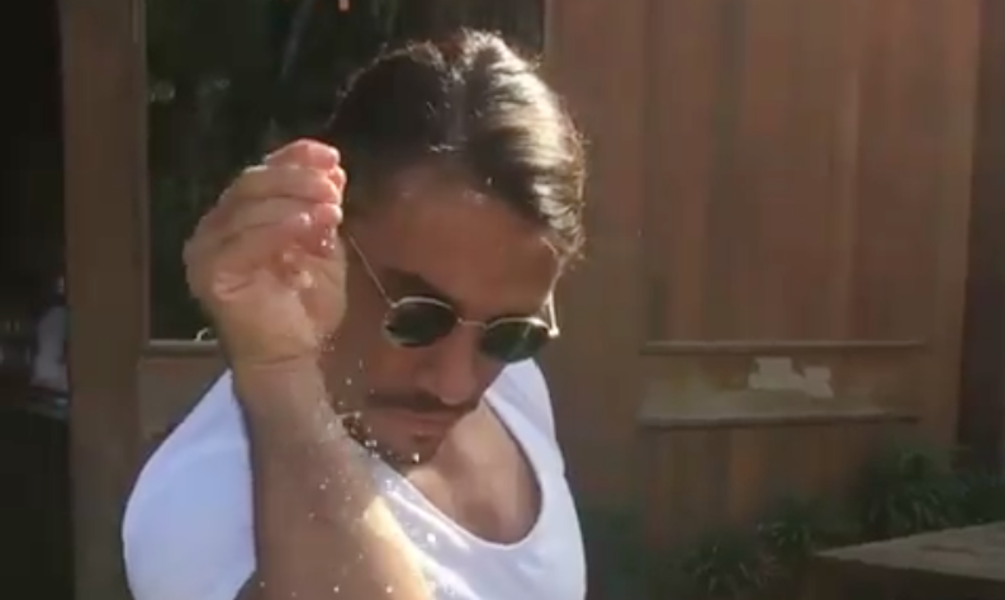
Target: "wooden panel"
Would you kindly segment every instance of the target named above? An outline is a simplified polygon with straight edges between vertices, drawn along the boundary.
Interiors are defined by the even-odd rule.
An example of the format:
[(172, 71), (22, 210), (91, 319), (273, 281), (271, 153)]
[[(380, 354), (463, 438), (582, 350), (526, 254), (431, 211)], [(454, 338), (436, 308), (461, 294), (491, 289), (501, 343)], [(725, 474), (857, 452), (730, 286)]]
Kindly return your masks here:
[(588, 259), (559, 286), (558, 309), (564, 335), (544, 359), (552, 390), (559, 436), (568, 457), (570, 476), (582, 502), (596, 503), (627, 498), (633, 484), (633, 465), (635, 436), (634, 417), (640, 393), (637, 326), (642, 252), (640, 229), (645, 164), (643, 151), (647, 125), (644, 104), (647, 69), (647, 24), (649, 0), (624, 0), (614, 5), (607, 0), (554, 0), (548, 30), (546, 64), (554, 82), (589, 138), (590, 175), (587, 190)]
[(650, 475), (641, 482), (643, 515), (655, 540), (677, 548), (685, 547), (713, 529), (724, 525), (749, 526), (783, 500), (806, 498), (838, 498), (847, 493), (868, 456), (891, 437), (908, 430), (908, 420), (880, 412), (821, 413), (818, 418), (796, 417), (778, 417), (720, 422), (714, 416), (701, 423), (678, 424), (670, 421), (644, 429), (639, 450), (639, 462)]
[(140, 132), (139, 111), (145, 104), (135, 29), (137, 4), (129, 0), (66, 0), (60, 1), (63, 73), (67, 244), (67, 287), (72, 318), (70, 322), (71, 438), (76, 597), (80, 600), (117, 600), (129, 598), (123, 579), (119, 527), (125, 496), (130, 488), (139, 450), (135, 368), (142, 341), (143, 280), (139, 267), (139, 228), (137, 172), (137, 150), (146, 144)]
[(985, 0), (982, 4), (979, 93), (974, 165), (974, 183), (970, 229), (965, 336), (960, 397), (960, 443), (972, 450), (973, 456), (989, 466), (1000, 468), (1005, 462), (1005, 332), (1005, 242), (1001, 227), (1005, 219), (1005, 117), (1005, 3)]
[(935, 302), (932, 292), (939, 284), (940, 229), (946, 211), (965, 212), (968, 171), (951, 152), (960, 150), (960, 131), (969, 127), (972, 92), (952, 66), (973, 74), (973, 57), (956, 37), (975, 3), (940, 0), (897, 0), (890, 2), (814, 0), (677, 0), (652, 3), (660, 35), (654, 36), (649, 113), (653, 123), (645, 225), (646, 259), (647, 339), (681, 341), (831, 341), (835, 347), (852, 340), (915, 341), (928, 339)]
[(140, 435), (144, 448), (148, 451), (178, 424), (199, 399), (207, 388), (222, 372), (225, 367), (223, 360), (212, 345), (154, 343), (146, 351), (139, 367), (138, 384), (143, 406)]
[(865, 396), (880, 405), (912, 409), (934, 439), (949, 441), (955, 422), (974, 107), (979, 3), (975, 0), (798, 0), (632, 0), (613, 10), (600, 0), (555, 3), (549, 63), (592, 142), (589, 194), (590, 261), (563, 284), (559, 301), (566, 337), (548, 357), (561, 435), (578, 489), (590, 500), (625, 498), (633, 493), (634, 414), (653, 386), (693, 395), (746, 389), (757, 358), (790, 357), (797, 367), (828, 370), (835, 397)]
[[(856, 402), (918, 415), (923, 434), (945, 443), (954, 436), (973, 130), (979, 3), (972, 0), (894, 0), (887, 2), (812, 0), (650, 1), (651, 84), (647, 89), (647, 113), (652, 124), (640, 245), (645, 249), (639, 283), (638, 342), (645, 356), (630, 389), (678, 420), (694, 405), (715, 404), (722, 396), (736, 396), (730, 427), (641, 434), (639, 493), (654, 528), (681, 542), (718, 523), (751, 520), (782, 490), (816, 494), (839, 491), (865, 451), (897, 428), (846, 421), (751, 429), (735, 424), (741, 415), (793, 392), (807, 393), (810, 405), (848, 410)], [(779, 359), (791, 360), (784, 373), (766, 373), (765, 363)], [(791, 461), (792, 448), (799, 448), (800, 462)]]

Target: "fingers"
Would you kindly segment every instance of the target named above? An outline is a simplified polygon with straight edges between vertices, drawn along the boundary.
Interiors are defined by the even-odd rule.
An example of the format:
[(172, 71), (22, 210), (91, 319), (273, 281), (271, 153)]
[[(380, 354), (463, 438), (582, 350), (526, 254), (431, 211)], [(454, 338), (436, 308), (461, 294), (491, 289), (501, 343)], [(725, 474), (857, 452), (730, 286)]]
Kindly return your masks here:
[[(185, 248), (184, 257), (188, 267), (191, 288), (227, 286), (228, 274), (234, 274), (230, 281), (246, 281), (249, 274), (258, 269), (271, 268), (290, 259), (300, 262), (305, 255), (330, 256), (336, 249), (336, 229), (341, 221), (341, 194), (346, 178), (340, 167), (338, 152), (329, 146), (310, 140), (300, 140), (284, 147), (266, 157), (263, 165), (247, 169), (224, 191), (215, 207), (203, 217)], [(221, 291), (204, 289), (200, 293), (209, 293), (219, 298)]]
[(329, 203), (320, 204), (289, 197), (276, 197), (256, 203), (250, 203), (242, 210), (236, 210), (227, 221), (220, 224), (214, 233), (223, 240), (239, 234), (244, 230), (277, 224), (299, 215), (305, 216), (314, 227), (337, 226), (341, 219), (341, 211), (338, 205)]
[(293, 142), (277, 150), (266, 157), (262, 163), (272, 166), (298, 166), (311, 168), (326, 172), (334, 171), (339, 165), (341, 157), (335, 148), (314, 140), (302, 139)]
[(292, 167), (255, 167), (245, 171), (224, 193), (216, 206), (200, 220), (192, 239), (192, 252), (201, 253), (217, 247), (243, 231), (277, 224), (300, 214), (313, 224), (322, 227), (336, 227), (341, 221), (341, 192), (331, 181), (317, 170)]
[(263, 164), (267, 166), (278, 167), (295, 167), (315, 169), (323, 173), (340, 189), (344, 188), (347, 180), (345, 171), (341, 167), (341, 156), (337, 149), (317, 141), (308, 139), (301, 139), (287, 145), (265, 157)]
[(334, 215), (336, 221), (341, 221), (341, 190), (332, 180), (316, 170), (293, 167), (262, 167), (249, 168), (223, 193), (216, 206), (200, 221), (195, 235), (200, 235), (205, 231), (213, 231), (217, 235), (231, 236), (236, 228), (243, 224), (258, 225), (260, 219), (274, 213), (276, 206), (262, 209), (260, 205), (279, 199), (292, 210), (296, 210), (319, 216), (324, 223), (331, 223), (330, 215)]
[(224, 247), (247, 232), (263, 229), (288, 228), (293, 225), (300, 225), (299, 239), (289, 239), (290, 242), (299, 242), (308, 252), (322, 254), (326, 252), (325, 243), (334, 233), (341, 220), (341, 210), (336, 204), (317, 204), (293, 198), (275, 198), (245, 205), (244, 210), (234, 210), (229, 218), (209, 225), (201, 225), (186, 247), (186, 261), (201, 260), (197, 257), (224, 251)]
[(289, 215), (284, 219), (256, 227), (246, 228), (226, 239), (214, 238), (209, 244), (195, 240), (185, 247), (185, 261), (188, 267), (189, 286), (197, 297), (223, 301), (249, 282), (249, 274), (269, 270), (279, 279), (286, 281), (296, 289), (310, 284), (299, 280), (304, 274), (317, 272), (324, 276), (326, 270), (317, 266), (331, 264), (331, 258), (342, 253), (343, 249), (333, 229), (315, 224), (302, 213)]
[(205, 220), (208, 225), (219, 223), (246, 201), (258, 201), (268, 198), (280, 197), (297, 198), (308, 201), (339, 204), (345, 181), (345, 174), (339, 166), (339, 154), (336, 149), (316, 141), (304, 139), (288, 144), (264, 158), (263, 164), (246, 169), (222, 194), (213, 213)]
[(320, 203), (339, 203), (341, 199), (341, 187), (323, 172), (313, 169), (294, 166), (257, 166), (246, 169), (223, 193), (219, 202), (220, 206), (248, 200), (252, 201), (276, 197), (290, 197)]

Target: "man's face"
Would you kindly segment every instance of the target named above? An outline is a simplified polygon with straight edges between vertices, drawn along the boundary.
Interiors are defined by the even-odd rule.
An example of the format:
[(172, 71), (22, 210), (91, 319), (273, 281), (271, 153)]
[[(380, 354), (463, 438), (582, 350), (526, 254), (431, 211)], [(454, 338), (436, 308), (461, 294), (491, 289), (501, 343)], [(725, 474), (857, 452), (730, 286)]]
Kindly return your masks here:
[[(480, 344), (485, 331), (478, 325), (503, 317), (534, 317), (548, 320), (547, 305), (560, 270), (560, 261), (542, 229), (500, 202), (438, 177), (435, 171), (425, 169), (409, 172), (401, 178), (394, 197), (356, 219), (343, 235), (351, 235), (359, 251), (346, 243), (349, 263), (347, 316), (332, 344), (326, 367), (330, 388), (348, 410), (358, 410), (362, 434), (396, 460), (421, 461), (431, 458), (452, 426), (478, 406), (485, 391), (506, 364), (485, 354)], [(431, 298), (448, 305), (465, 324), (458, 324), (430, 345), (406, 348), (389, 340), (383, 329), (390, 303), (410, 295)]]

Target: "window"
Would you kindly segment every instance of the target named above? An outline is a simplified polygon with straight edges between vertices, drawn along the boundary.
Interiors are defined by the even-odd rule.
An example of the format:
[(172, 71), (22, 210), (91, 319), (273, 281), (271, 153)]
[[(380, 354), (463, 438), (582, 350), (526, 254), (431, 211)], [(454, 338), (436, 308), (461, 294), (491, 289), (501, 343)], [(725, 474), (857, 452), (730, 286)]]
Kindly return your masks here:
[(543, 0), (437, 0), (420, 2), (405, 0), (147, 0), (150, 208), (151, 336), (156, 339), (192, 340), (205, 325), (199, 310), (187, 293), (180, 256), (182, 245), (199, 217), (213, 201), (232, 176), (275, 145), (308, 132), (330, 113), (335, 95), (348, 76), (389, 42), (442, 32), (462, 25), (500, 31), (527, 51), (538, 52), (543, 48)]

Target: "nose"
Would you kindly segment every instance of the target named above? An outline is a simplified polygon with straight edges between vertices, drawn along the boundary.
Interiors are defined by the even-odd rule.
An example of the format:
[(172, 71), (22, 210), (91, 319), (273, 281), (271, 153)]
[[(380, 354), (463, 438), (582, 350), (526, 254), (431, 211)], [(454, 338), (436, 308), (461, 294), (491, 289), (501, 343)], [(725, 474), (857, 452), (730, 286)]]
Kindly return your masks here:
[(477, 363), (479, 358), (478, 341), (479, 329), (471, 327), (456, 327), (450, 334), (425, 350), (424, 361), (421, 368), (419, 386), (428, 392), (435, 395), (448, 405), (457, 406), (468, 403), (478, 390)]

